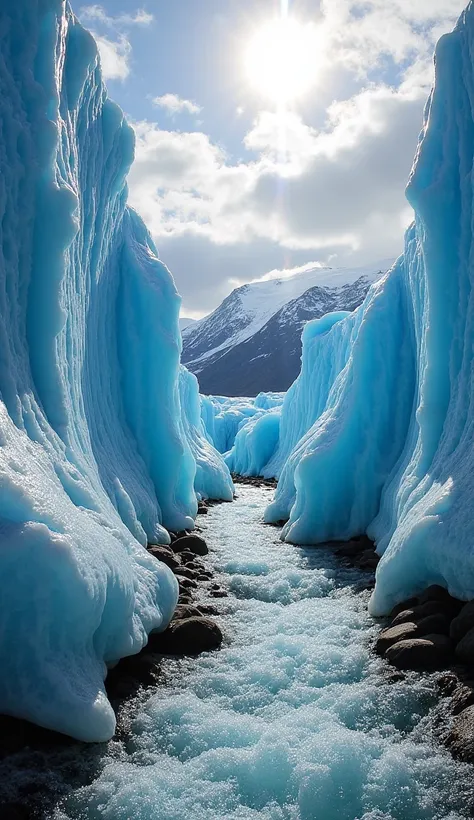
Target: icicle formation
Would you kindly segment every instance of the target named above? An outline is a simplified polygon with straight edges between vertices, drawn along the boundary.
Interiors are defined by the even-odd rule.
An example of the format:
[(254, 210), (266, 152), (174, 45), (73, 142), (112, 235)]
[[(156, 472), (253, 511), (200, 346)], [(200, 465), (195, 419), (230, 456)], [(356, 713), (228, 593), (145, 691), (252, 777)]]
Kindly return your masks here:
[[(2, 587), (0, 661), (0, 711), (26, 718), (85, 740), (105, 740), (114, 733), (115, 717), (103, 688), (106, 665), (140, 650), (151, 630), (166, 627), (177, 599), (177, 583), (172, 573), (144, 550), (147, 540), (167, 542), (166, 528), (192, 527), (197, 505), (194, 489), (195, 461), (187, 443), (179, 397), (179, 300), (171, 275), (159, 261), (151, 238), (138, 216), (126, 206), (126, 175), (133, 158), (134, 137), (119, 108), (106, 98), (95, 43), (61, 0), (3, 0), (0, 9), (0, 351), (0, 583)], [(212, 452), (213, 492), (228, 494), (228, 473)]]

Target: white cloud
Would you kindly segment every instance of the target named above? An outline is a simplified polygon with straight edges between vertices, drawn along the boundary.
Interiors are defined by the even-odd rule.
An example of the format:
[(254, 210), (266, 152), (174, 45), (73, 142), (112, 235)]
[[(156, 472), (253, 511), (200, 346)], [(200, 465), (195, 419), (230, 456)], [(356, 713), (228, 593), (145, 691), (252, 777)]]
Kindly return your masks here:
[(105, 80), (112, 79), (125, 80), (130, 72), (130, 66), (131, 46), (125, 35), (121, 35), (114, 41), (104, 36), (92, 32), (98, 47), (101, 60), (102, 70), (103, 76)]
[[(207, 134), (162, 130), (153, 122), (137, 123), (136, 161), (129, 178), (131, 200), (146, 220), (185, 297), (188, 310), (211, 309), (229, 290), (233, 280), (248, 281), (262, 277), (268, 271), (313, 266), (318, 262), (353, 266), (400, 253), (404, 230), (412, 215), (403, 195), (422, 123), (423, 108), (433, 76), (432, 53), (436, 37), (451, 28), (465, 3), (461, 0), (321, 0), (318, 24), (322, 29), (319, 79), (313, 94), (310, 122), (294, 110), (284, 114), (261, 110), (243, 141), (244, 160), (232, 160)], [(191, 110), (196, 104), (171, 94), (154, 101), (172, 113)]]
[(185, 112), (192, 114), (197, 114), (201, 112), (201, 107), (191, 100), (180, 98), (177, 94), (167, 93), (167, 94), (154, 98), (153, 101), (154, 105), (163, 109), (170, 115), (174, 115)]
[(101, 5), (95, 4), (89, 6), (85, 6), (80, 9), (79, 16), (82, 21), (98, 21), (107, 27), (114, 28), (135, 25), (149, 25), (154, 19), (153, 15), (142, 9), (138, 9), (132, 14), (127, 13), (114, 16), (108, 14)]

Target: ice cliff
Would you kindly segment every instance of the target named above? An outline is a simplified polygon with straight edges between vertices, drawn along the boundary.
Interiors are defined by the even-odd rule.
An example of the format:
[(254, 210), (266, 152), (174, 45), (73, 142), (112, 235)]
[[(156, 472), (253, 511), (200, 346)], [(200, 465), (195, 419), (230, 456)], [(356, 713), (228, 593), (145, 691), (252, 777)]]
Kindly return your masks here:
[[(390, 273), (372, 287), (362, 306), (352, 315), (324, 326), (317, 322), (305, 331), (302, 372), (282, 405), (278, 444), (265, 465), (258, 464), (264, 474), (281, 475), (275, 499), (267, 511), (267, 520), (287, 519), (282, 538), (299, 543), (316, 543), (332, 539), (344, 539), (366, 532), (376, 540), (381, 559), (371, 603), (372, 613), (385, 614), (397, 602), (433, 583), (443, 584), (456, 598), (474, 599), (474, 533), (472, 515), (474, 488), (474, 244), (473, 240), (474, 80), (474, 4), (469, 4), (454, 32), (441, 38), (436, 51), (436, 83), (425, 111), (425, 121), (406, 194), (417, 218), (406, 234), (405, 251)], [(238, 444), (256, 446), (257, 421), (252, 435), (239, 431), (231, 458), (236, 466), (251, 464), (252, 452), (238, 453)]]
[(0, 710), (87, 740), (104, 740), (112, 736), (116, 722), (103, 685), (107, 666), (141, 649), (150, 631), (166, 627), (177, 599), (177, 582), (169, 570), (145, 552), (146, 540), (167, 542), (169, 529), (192, 527), (197, 507), (196, 492), (228, 498), (231, 486), (228, 471), (196, 422), (197, 385), (182, 373), (187, 390), (180, 389), (179, 299), (172, 277), (159, 260), (150, 236), (138, 215), (127, 207), (126, 175), (133, 158), (134, 138), (119, 108), (106, 98), (95, 43), (61, 0), (3, 0), (0, 9), (0, 578), (2, 593), (0, 616)]

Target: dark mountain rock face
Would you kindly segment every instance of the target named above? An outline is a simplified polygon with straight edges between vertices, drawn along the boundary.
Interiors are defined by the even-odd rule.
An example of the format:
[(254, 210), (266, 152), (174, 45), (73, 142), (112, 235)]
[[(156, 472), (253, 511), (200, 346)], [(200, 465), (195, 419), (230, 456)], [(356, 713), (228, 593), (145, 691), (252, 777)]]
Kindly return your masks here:
[(261, 391), (286, 391), (300, 372), (301, 334), (306, 321), (320, 317), (329, 312), (345, 310), (352, 311), (362, 303), (374, 277), (361, 276), (354, 282), (338, 287), (313, 286), (281, 307), (253, 333), (242, 339), (248, 327), (259, 323), (244, 310), (243, 301), (252, 285), (248, 285), (233, 291), (211, 315), (183, 334), (183, 349), (182, 362), (198, 377), (201, 393), (230, 396), (255, 396)]

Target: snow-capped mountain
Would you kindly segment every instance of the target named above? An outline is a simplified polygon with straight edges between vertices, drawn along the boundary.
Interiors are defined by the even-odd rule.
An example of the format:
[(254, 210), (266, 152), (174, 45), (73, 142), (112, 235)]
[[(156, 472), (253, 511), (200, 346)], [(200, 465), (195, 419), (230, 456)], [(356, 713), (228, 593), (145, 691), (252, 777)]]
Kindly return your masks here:
[(387, 259), (362, 268), (313, 268), (290, 278), (273, 279), (244, 285), (234, 290), (214, 312), (184, 329), (182, 362), (198, 377), (201, 392), (206, 394), (255, 396), (259, 391), (285, 391), (297, 376), (300, 368), (302, 328), (307, 321), (336, 310), (354, 310), (363, 300), (371, 283), (390, 267), (394, 260)]
[(179, 327), (182, 332), (185, 328), (186, 328), (194, 324), (195, 324), (196, 320), (192, 318), (184, 317), (180, 317), (179, 320)]

